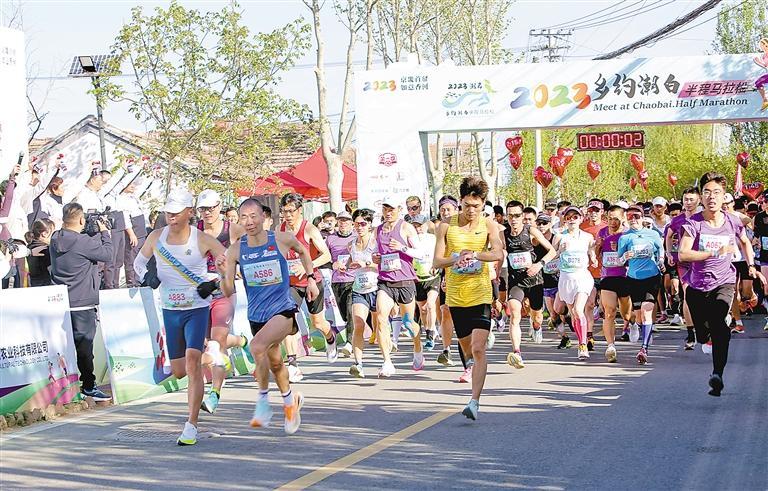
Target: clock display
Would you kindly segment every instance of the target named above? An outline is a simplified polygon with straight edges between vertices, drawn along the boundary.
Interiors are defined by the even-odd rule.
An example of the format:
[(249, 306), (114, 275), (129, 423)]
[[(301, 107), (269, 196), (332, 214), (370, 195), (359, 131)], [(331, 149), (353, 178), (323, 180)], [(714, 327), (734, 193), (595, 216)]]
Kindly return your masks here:
[(576, 137), (577, 141), (577, 150), (582, 151), (623, 150), (640, 149), (644, 148), (644, 131), (624, 131), (591, 133), (577, 133)]

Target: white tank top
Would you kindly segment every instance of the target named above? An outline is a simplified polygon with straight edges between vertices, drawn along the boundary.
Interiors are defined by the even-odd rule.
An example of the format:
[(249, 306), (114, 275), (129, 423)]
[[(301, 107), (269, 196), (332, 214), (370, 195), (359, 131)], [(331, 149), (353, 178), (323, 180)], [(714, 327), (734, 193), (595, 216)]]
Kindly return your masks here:
[(153, 252), (156, 259), (158, 277), (161, 282), (160, 291), (162, 308), (166, 310), (187, 310), (210, 306), (210, 301), (199, 296), (196, 290), (198, 284), (206, 280), (207, 276), (207, 257), (201, 254), (198, 242), (198, 229), (190, 226), (190, 234), (187, 243), (182, 245), (167, 244), (168, 227), (164, 227)]
[(587, 271), (589, 264), (589, 258), (588, 254), (591, 235), (578, 229), (575, 234), (567, 233), (561, 236), (561, 243), (560, 247), (565, 249), (560, 254), (559, 269), (561, 273), (573, 273), (583, 271)]

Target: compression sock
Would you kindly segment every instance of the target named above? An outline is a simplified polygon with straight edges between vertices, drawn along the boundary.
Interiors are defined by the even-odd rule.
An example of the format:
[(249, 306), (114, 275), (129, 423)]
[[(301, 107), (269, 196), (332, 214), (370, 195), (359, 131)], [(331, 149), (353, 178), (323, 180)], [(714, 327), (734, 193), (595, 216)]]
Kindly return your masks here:
[(642, 340), (642, 347), (647, 351), (651, 342), (652, 338), (652, 331), (653, 323), (647, 324), (641, 324)]

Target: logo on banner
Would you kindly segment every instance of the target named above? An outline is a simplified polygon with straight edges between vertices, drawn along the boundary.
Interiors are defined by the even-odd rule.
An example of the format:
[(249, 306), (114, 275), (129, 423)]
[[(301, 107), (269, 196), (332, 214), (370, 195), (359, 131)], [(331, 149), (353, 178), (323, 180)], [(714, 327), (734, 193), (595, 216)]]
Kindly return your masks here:
[(490, 105), (491, 101), (490, 94), (497, 92), (491, 86), (490, 81), (486, 79), (482, 81), (468, 82), (453, 82), (448, 84), (448, 91), (444, 97), (441, 105), (446, 109), (446, 116), (457, 117), (485, 115), (489, 115), (494, 113), (493, 109), (484, 107)]
[(382, 166), (390, 167), (398, 163), (397, 156), (393, 153), (386, 152), (388, 153), (383, 153), (379, 155), (378, 160), (379, 165), (384, 165)]

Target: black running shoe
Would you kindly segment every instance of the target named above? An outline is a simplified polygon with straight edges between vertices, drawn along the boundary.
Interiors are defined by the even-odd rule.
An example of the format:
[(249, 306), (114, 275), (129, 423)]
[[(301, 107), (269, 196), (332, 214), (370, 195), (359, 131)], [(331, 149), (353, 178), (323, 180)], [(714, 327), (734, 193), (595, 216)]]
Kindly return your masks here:
[(562, 336), (561, 339), (560, 343), (557, 347), (557, 349), (565, 349), (570, 348), (571, 344), (571, 342), (568, 336)]
[(620, 341), (624, 342), (628, 342), (630, 341), (629, 334), (630, 333), (624, 332), (620, 338)]
[(593, 337), (588, 337), (587, 342), (587, 347), (588, 351), (594, 351), (594, 341)]
[(724, 386), (723, 381), (720, 375), (716, 374), (712, 374), (709, 380), (709, 385), (711, 389), (708, 394), (716, 397), (720, 397), (722, 390)]

